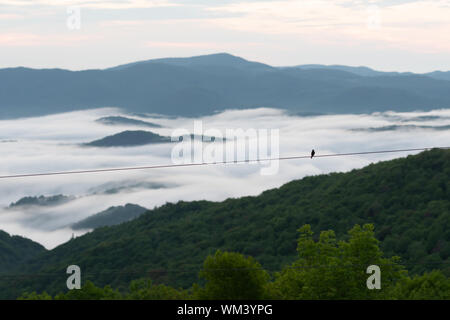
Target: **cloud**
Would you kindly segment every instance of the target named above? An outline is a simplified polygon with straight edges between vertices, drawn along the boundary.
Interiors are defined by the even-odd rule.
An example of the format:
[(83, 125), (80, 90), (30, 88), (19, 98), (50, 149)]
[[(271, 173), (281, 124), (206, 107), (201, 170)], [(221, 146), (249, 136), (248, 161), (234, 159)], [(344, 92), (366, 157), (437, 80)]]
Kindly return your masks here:
[[(227, 198), (259, 194), (265, 190), (305, 176), (338, 171), (340, 172), (362, 167), (373, 162), (404, 156), (408, 153), (288, 160), (279, 162), (279, 172), (271, 176), (260, 175), (260, 169), (268, 164), (233, 164), (197, 167), (173, 168), (18, 179), (0, 180), (0, 229), (30, 238), (52, 248), (71, 238), (73, 232), (68, 225), (113, 206), (135, 203), (148, 208), (154, 208), (168, 202), (199, 200), (221, 201)], [(107, 108), (52, 115), (41, 117), (0, 121), (0, 144), (2, 155), (0, 159), (0, 175), (26, 173), (171, 164), (172, 144), (151, 145), (128, 148), (81, 148), (79, 144), (129, 129), (134, 131), (137, 127), (102, 125), (94, 120), (109, 115), (125, 115), (119, 109)], [(418, 129), (411, 132), (401, 130), (392, 132), (355, 132), (350, 129), (379, 127), (404, 124), (426, 126), (450, 125), (450, 109), (421, 112), (400, 113), (394, 112), (376, 113), (368, 115), (332, 115), (308, 117), (290, 116), (279, 110), (261, 108), (246, 110), (231, 110), (197, 119), (202, 120), (204, 130), (213, 128), (225, 133), (227, 129), (280, 129), (280, 156), (308, 155), (313, 147), (318, 154), (426, 147), (445, 145), (450, 139), (450, 130), (435, 131)], [(76, 196), (75, 200), (58, 206), (11, 210), (4, 209), (11, 203), (25, 196), (53, 195), (58, 194)], [(189, 118), (141, 117), (134, 115), (125, 116), (161, 124), (162, 128), (150, 129), (161, 135), (168, 136), (177, 128), (184, 128), (192, 133), (194, 122)]]
[(231, 47), (236, 46), (258, 46), (263, 44), (259, 42), (178, 42), (152, 41), (144, 42), (144, 46), (148, 47), (169, 48), (195, 48), (213, 50), (227, 50)]
[(90, 0), (86, 1), (76, 0), (0, 0), (0, 5), (15, 7), (38, 6), (76, 6), (95, 9), (137, 9), (161, 7), (181, 6), (181, 4), (176, 4), (166, 0), (129, 0), (125, 1), (121, 0)]
[[(448, 64), (450, 49), (448, 38), (450, 31), (450, 1), (368, 0), (269, 0), (197, 1), (169, 0), (153, 1), (135, 0), (131, 1), (93, 0), (82, 1), (42, 0), (0, 0), (5, 18), (1, 29), (2, 37), (0, 44), (6, 46), (2, 56), (3, 66), (26, 65), (78, 69), (110, 67), (128, 61), (171, 56), (190, 56), (208, 53), (219, 50), (277, 65), (312, 63), (366, 65), (383, 70), (396, 70), (422, 72), (445, 68)], [(81, 30), (67, 30), (67, 23), (70, 16), (65, 9), (74, 5), (81, 6)], [(23, 48), (33, 46), (33, 58), (23, 61), (27, 55)], [(69, 46), (76, 46), (78, 50), (64, 50)], [(74, 34), (84, 34), (85, 38), (76, 38)], [(60, 35), (53, 34), (59, 30)]]
[(75, 34), (65, 35), (53, 34), (49, 35), (30, 33), (20, 33), (10, 32), (8, 33), (0, 33), (0, 46), (11, 47), (23, 47), (52, 46), (67, 47), (80, 45), (80, 44), (97, 40), (102, 37), (94, 34)]
[(20, 20), (24, 19), (24, 16), (20, 14), (6, 13), (0, 13), (0, 20)]
[[(265, 1), (233, 3), (217, 7), (211, 7), (204, 9), (212, 12), (231, 13), (236, 16), (216, 18), (210, 22), (222, 27), (238, 31), (277, 35), (296, 35), (321, 43), (339, 40), (350, 41), (370, 41), (393, 47), (404, 48), (421, 52), (433, 53), (438, 52), (450, 52), (450, 43), (447, 38), (450, 33), (450, 1), (346, 1), (310, 0), (286, 0), (284, 1)], [(414, 34), (414, 37), (404, 36)]]

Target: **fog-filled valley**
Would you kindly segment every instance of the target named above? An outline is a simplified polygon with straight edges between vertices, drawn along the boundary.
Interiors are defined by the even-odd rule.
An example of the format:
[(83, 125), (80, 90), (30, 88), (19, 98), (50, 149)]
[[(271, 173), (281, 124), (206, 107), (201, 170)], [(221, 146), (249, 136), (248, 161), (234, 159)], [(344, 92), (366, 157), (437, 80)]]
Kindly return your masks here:
[[(0, 120), (0, 176), (34, 173), (162, 165), (172, 165), (171, 153), (176, 143), (155, 137), (171, 137), (175, 130), (183, 128), (194, 134), (194, 121), (202, 121), (203, 130), (216, 129), (225, 134), (226, 129), (279, 129), (280, 144), (279, 157), (306, 156), (315, 148), (317, 155), (328, 154), (445, 146), (450, 139), (450, 109), (445, 109), (422, 112), (380, 112), (369, 114), (317, 115), (313, 116), (297, 115), (279, 109), (261, 108), (241, 110), (228, 110), (199, 118), (170, 117), (153, 114), (135, 114), (111, 107), (37, 117)], [(90, 230), (70, 227), (76, 223), (113, 206), (133, 204), (150, 209), (168, 202), (199, 200), (221, 201), (225, 199), (259, 194), (265, 190), (278, 187), (294, 179), (330, 172), (344, 172), (376, 162), (405, 156), (413, 152), (374, 154), (279, 161), (278, 173), (274, 175), (261, 175), (259, 169), (270, 166), (268, 162), (254, 163), (220, 164), (205, 166), (160, 168), (143, 170), (0, 179), (0, 230), (32, 239), (50, 249)], [(90, 142), (117, 135), (125, 132), (142, 132), (144, 136), (141, 145), (127, 144), (127, 137), (117, 146), (85, 145)], [(245, 144), (246, 140), (238, 140), (238, 144)], [(220, 145), (226, 141), (214, 141)]]

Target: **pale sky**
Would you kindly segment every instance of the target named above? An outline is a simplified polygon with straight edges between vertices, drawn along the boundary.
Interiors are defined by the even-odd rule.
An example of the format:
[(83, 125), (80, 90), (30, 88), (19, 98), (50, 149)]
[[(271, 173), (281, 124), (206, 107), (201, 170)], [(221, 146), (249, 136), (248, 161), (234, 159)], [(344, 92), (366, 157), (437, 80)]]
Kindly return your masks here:
[(227, 0), (130, 0), (126, 1), (100, 0), (0, 0), (0, 68), (22, 66), (37, 68), (64, 68), (74, 70), (109, 67), (134, 61), (165, 57), (177, 57), (226, 52), (251, 60), (281, 66), (318, 63), (323, 64), (364, 65), (379, 70), (425, 72), (437, 70), (450, 71), (450, 0)]

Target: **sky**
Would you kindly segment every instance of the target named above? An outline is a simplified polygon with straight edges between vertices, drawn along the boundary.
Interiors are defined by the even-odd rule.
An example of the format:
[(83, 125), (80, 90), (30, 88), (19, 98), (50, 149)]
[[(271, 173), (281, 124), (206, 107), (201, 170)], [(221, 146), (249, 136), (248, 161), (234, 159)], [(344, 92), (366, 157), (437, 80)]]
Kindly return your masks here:
[(356, 66), (364, 65), (381, 71), (409, 71), (421, 73), (437, 70), (446, 71), (450, 70), (450, 0), (196, 0), (130, 0), (126, 1), (104, 0), (0, 0), (0, 68), (22, 66), (37, 68), (64, 68), (74, 70), (105, 68), (136, 61), (165, 57), (181, 57), (224, 52), (276, 66), (311, 64), (338, 64)]
[[(171, 168), (87, 174), (0, 179), (0, 229), (12, 234), (24, 236), (40, 243), (50, 249), (69, 240), (73, 233), (78, 236), (89, 230), (73, 232), (70, 225), (110, 207), (133, 203), (151, 209), (169, 202), (201, 200), (221, 201), (231, 197), (254, 196), (268, 189), (278, 187), (292, 180), (307, 176), (333, 172), (344, 172), (376, 162), (405, 156), (416, 152), (372, 154), (336, 157), (308, 158), (280, 161), (274, 174), (264, 176), (261, 169), (269, 167), (269, 163), (250, 163)], [(104, 148), (84, 147), (79, 144), (127, 130), (150, 130), (146, 127), (134, 127), (127, 125), (109, 126), (95, 121), (101, 117), (121, 115), (162, 125), (151, 130), (163, 136), (171, 136), (176, 130), (183, 129), (193, 133), (195, 123), (193, 118), (144, 117), (126, 114), (114, 107), (50, 115), (41, 117), (7, 120), (0, 120), (0, 176), (16, 174), (172, 164), (174, 147), (171, 143), (130, 147)], [(447, 146), (450, 139), (450, 109), (421, 112), (399, 113), (394, 112), (354, 115), (292, 116), (279, 109), (258, 108), (247, 110), (230, 110), (196, 119), (202, 122), (204, 131), (214, 129), (225, 135), (227, 129), (279, 130), (279, 153), (280, 157), (299, 156), (308, 156), (314, 147), (317, 155), (340, 153)], [(10, 204), (26, 196), (51, 196), (61, 194), (73, 197), (73, 201), (54, 207), (8, 208)], [(119, 193), (110, 193), (110, 189), (118, 189)], [(257, 158), (274, 158), (272, 150), (269, 157)], [(370, 128), (385, 128), (376, 130)]]

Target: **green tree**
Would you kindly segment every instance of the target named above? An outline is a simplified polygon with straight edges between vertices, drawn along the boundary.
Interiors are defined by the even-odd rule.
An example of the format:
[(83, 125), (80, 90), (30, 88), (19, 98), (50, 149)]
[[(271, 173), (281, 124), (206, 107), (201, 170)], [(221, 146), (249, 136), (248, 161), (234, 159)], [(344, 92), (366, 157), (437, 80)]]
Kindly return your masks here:
[(17, 299), (22, 300), (86, 300), (119, 300), (123, 298), (119, 291), (113, 290), (110, 286), (106, 286), (103, 288), (96, 287), (91, 281), (87, 281), (80, 289), (71, 290), (65, 293), (60, 293), (56, 295), (52, 298), (50, 295), (45, 292), (38, 294), (35, 292), (29, 293), (25, 293)]
[(38, 294), (35, 292), (30, 292), (32, 293), (26, 292), (25, 292), (17, 299), (20, 300), (53, 300), (52, 296), (51, 296), (46, 292), (40, 293), (42, 294)]
[(58, 294), (53, 298), (56, 300), (118, 300), (122, 299), (122, 295), (118, 291), (113, 289), (109, 286), (102, 288), (95, 286), (91, 281), (86, 281), (82, 288), (77, 290), (71, 290), (65, 293)]
[(266, 289), (270, 278), (268, 273), (262, 269), (261, 265), (251, 257), (245, 257), (241, 254), (232, 252), (224, 252), (218, 251), (213, 255), (208, 256), (204, 262), (203, 271), (202, 269), (199, 276), (207, 281), (204, 287), (194, 286), (194, 298), (207, 300), (211, 299), (226, 300), (233, 299), (237, 300), (242, 299), (262, 299), (266, 298)]
[(450, 300), (450, 279), (445, 277), (440, 271), (435, 270), (429, 273), (426, 273), (420, 276), (417, 275), (412, 278), (406, 278), (399, 282), (395, 288), (393, 295), (396, 299), (419, 300)]
[(125, 299), (134, 300), (185, 300), (189, 298), (188, 292), (185, 290), (178, 290), (174, 288), (164, 285), (153, 285), (151, 280), (147, 279), (140, 279), (138, 280), (132, 281), (129, 288), (129, 292), (125, 295)]
[[(298, 259), (291, 265), (285, 267), (283, 271), (276, 275), (276, 280), (272, 285), (271, 292), (276, 298), (287, 299), (381, 299), (390, 298), (396, 280), (406, 277), (406, 271), (398, 263), (398, 257), (388, 259), (383, 257), (378, 241), (375, 237), (373, 225), (367, 224), (362, 227), (357, 225), (349, 231), (349, 240), (337, 242), (334, 231), (322, 231), (318, 240), (314, 240), (310, 225), (306, 225), (299, 229), (300, 235), (298, 242)], [(370, 275), (366, 273), (367, 267), (371, 265), (378, 265), (381, 270), (381, 290), (368, 290), (366, 283), (367, 279)]]

